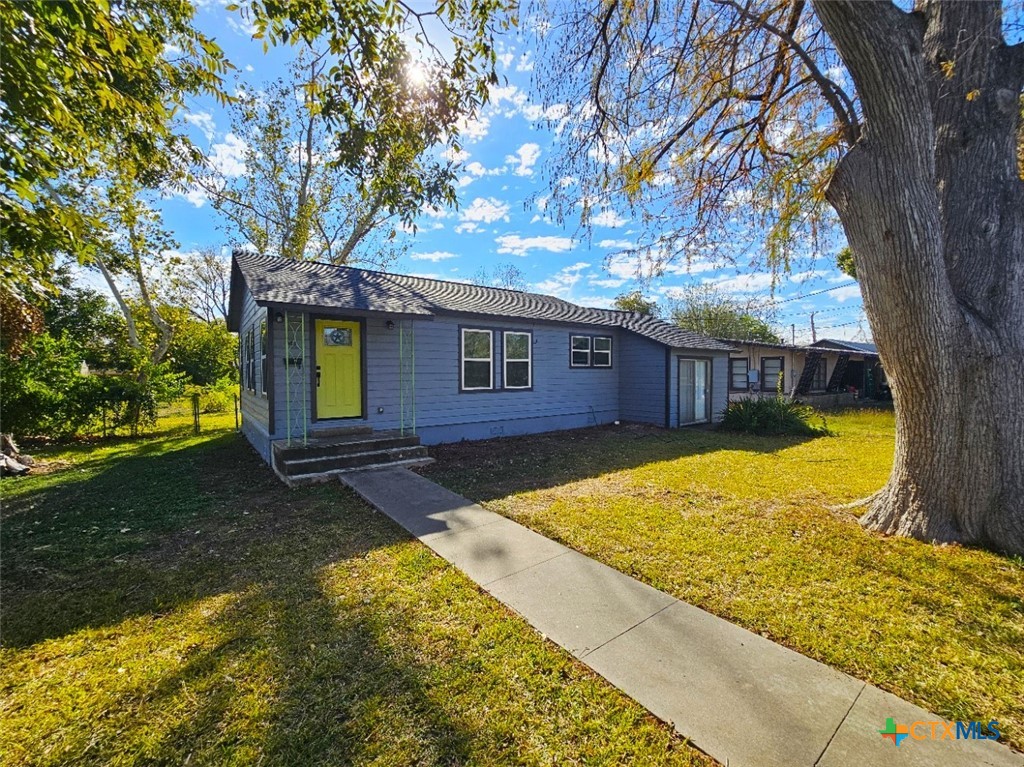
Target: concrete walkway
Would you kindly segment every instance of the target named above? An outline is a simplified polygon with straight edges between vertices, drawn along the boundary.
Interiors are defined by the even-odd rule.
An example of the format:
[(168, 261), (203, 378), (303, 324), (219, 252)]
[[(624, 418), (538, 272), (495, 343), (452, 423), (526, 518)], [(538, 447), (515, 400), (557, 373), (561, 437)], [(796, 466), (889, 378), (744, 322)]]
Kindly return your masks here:
[[(524, 617), (531, 625), (665, 721), (702, 750), (729, 767), (871, 766), (878, 765), (937, 767), (1024, 766), (1024, 756), (988, 740), (918, 740), (906, 738), (899, 747), (879, 733), (891, 716), (897, 725), (941, 721), (939, 717), (659, 591), (487, 510), (403, 468), (343, 474), (341, 481), (467, 575), (489, 593)], [(914, 728), (920, 737), (931, 733), (931, 725)]]

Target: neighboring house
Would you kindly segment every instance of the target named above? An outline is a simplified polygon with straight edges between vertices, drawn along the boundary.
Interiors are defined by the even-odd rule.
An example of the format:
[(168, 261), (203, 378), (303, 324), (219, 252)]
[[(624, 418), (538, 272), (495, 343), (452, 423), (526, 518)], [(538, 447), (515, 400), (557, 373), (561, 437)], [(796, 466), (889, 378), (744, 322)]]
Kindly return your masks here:
[(875, 346), (871, 344), (825, 339), (807, 346), (726, 339), (718, 339), (735, 347), (729, 359), (729, 397), (730, 401), (750, 397), (775, 396), (778, 392), (821, 404), (836, 404), (862, 397), (882, 398), (888, 395), (888, 389)]
[(228, 328), (240, 334), (242, 430), (260, 454), (280, 472), (275, 450), (342, 430), (414, 434), (426, 444), (567, 429), (622, 420), (672, 427), (718, 421), (727, 401), (728, 344), (684, 330), (657, 319), (633, 313), (581, 307), (552, 296), (309, 262), (297, 262), (239, 251), (233, 257)]

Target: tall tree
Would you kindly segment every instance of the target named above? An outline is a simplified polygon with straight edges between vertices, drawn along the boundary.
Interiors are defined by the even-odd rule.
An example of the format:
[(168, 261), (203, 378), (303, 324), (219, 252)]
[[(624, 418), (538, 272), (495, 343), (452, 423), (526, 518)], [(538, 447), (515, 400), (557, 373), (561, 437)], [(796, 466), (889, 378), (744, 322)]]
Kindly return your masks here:
[(728, 339), (760, 341), (770, 343), (782, 343), (782, 339), (772, 329), (770, 322), (770, 313), (765, 310), (763, 305), (754, 300), (741, 300), (725, 294), (712, 285), (700, 285), (686, 288), (680, 297), (673, 299), (668, 310), (672, 322), (683, 328), (712, 337)]
[(481, 266), (474, 275), (473, 282), (478, 285), (489, 286), (522, 291), (526, 289), (526, 280), (522, 270), (513, 264), (505, 263), (498, 263), (489, 271), (485, 266)]
[(4, 192), (0, 199), (1, 285), (19, 292), (48, 282), (55, 253), (70, 252), (84, 257), (89, 223), (74, 198), (58, 183), (64, 174), (94, 166), (116, 139), (120, 151), (137, 160), (156, 161), (153, 145), (171, 133), (171, 118), (190, 92), (206, 92), (224, 99), (219, 80), (229, 67), (218, 45), (192, 27), (194, 7), (189, 0), (153, 0), (143, 3), (120, 0), (24, 0), (0, 3), (0, 182)]
[[(238, 245), (251, 245), (260, 251), (294, 259), (310, 259), (339, 264), (360, 261), (382, 266), (397, 258), (396, 225), (400, 219), (412, 222), (423, 205), (445, 204), (442, 191), (452, 172), (447, 163), (426, 158), (427, 143), (415, 140), (417, 127), (410, 130), (409, 141), (396, 141), (385, 148), (390, 157), (380, 166), (386, 174), (376, 179), (364, 173), (362, 188), (350, 168), (336, 160), (332, 124), (312, 95), (326, 84), (329, 54), (305, 49), (291, 66), (288, 77), (279, 78), (255, 91), (242, 94), (231, 108), (232, 132), (245, 145), (243, 174), (233, 176), (215, 172), (200, 177)], [(430, 117), (422, 106), (418, 84), (400, 71), (408, 86), (408, 108), (404, 115), (411, 125)]]
[(583, 6), (557, 6), (547, 41), (548, 99), (582, 105), (571, 112), (566, 134), (574, 137), (553, 176), (582, 181), (553, 191), (587, 201), (583, 212), (620, 197), (646, 209), (651, 257), (675, 260), (759, 230), (770, 265), (781, 267), (798, 248), (815, 247), (837, 214), (855, 258), (867, 315), (894, 393), (897, 427), (895, 462), (887, 485), (869, 500), (861, 522), (874, 530), (940, 541), (960, 541), (1024, 554), (1024, 315), (1024, 192), (1020, 164), (1024, 62), (1020, 6), (1006, 16), (999, 1), (919, 0), (911, 11), (890, 2), (839, 0), (700, 0), (662, 4), (608, 0)]
[(230, 261), (213, 248), (206, 247), (180, 255), (166, 265), (169, 298), (175, 305), (186, 307), (194, 318), (208, 322), (226, 322), (230, 290)]
[[(245, 5), (256, 26), (256, 36), (269, 45), (283, 42), (324, 51), (306, 60), (301, 82), (303, 111), (281, 124), (282, 109), (268, 127), (283, 128), (299, 137), (297, 153), (289, 144), (282, 147), (298, 156), (285, 161), (271, 146), (258, 160), (269, 164), (270, 188), (279, 187), (286, 168), (291, 167), (289, 219), (274, 210), (276, 238), (259, 231), (272, 217), (258, 215), (242, 229), (288, 257), (308, 257), (311, 252), (336, 263), (344, 263), (375, 228), (395, 218), (410, 228), (423, 205), (454, 205), (457, 201), (452, 164), (432, 159), (431, 148), (460, 149), (459, 127), (476, 114), (496, 81), (493, 36), (516, 19), (505, 12), (514, 0), (438, 0), (433, 7), (392, 0), (357, 0), (340, 4), (330, 0), (250, 0)], [(324, 194), (336, 203), (343, 201), (343, 212), (330, 221), (323, 214), (329, 210)], [(321, 168), (327, 181), (318, 187), (312, 177)], [(244, 205), (255, 202), (252, 196), (243, 192), (237, 199)], [(329, 142), (309, 151), (321, 135)], [(294, 93), (294, 83), (284, 90)]]
[(658, 316), (660, 312), (660, 307), (656, 301), (646, 299), (640, 289), (635, 290), (615, 296), (614, 304), (616, 309), (623, 311), (627, 311), (652, 316)]

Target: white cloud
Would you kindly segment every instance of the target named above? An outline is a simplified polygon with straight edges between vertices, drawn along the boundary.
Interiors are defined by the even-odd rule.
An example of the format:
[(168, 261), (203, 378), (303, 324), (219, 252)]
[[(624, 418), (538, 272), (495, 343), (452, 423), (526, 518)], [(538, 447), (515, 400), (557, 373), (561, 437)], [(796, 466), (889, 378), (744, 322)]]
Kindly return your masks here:
[(568, 116), (568, 106), (563, 103), (557, 103), (545, 108), (541, 105), (535, 104), (528, 104), (523, 107), (522, 112), (524, 117), (531, 121), (536, 121), (542, 119), (553, 121), (562, 120)]
[(504, 167), (488, 169), (478, 162), (475, 161), (465, 166), (464, 170), (476, 177), (489, 176), (494, 176), (503, 175), (508, 170)]
[(427, 204), (424, 204), (421, 209), (423, 214), (431, 218), (438, 218), (440, 219), (447, 218), (452, 214), (447, 209)]
[(471, 184), (477, 179), (470, 175), (463, 175), (457, 179), (456, 184), (456, 188), (463, 188)]
[(514, 57), (514, 53), (508, 52), (497, 56), (498, 61), (499, 61), (504, 69), (506, 69), (510, 66), (512, 61)]
[(419, 253), (414, 253), (410, 254), (410, 258), (413, 260), (429, 261), (435, 263), (448, 259), (457, 258), (456, 254), (446, 251), (433, 251), (435, 252)]
[(622, 216), (612, 209), (606, 208), (599, 212), (590, 216), (590, 223), (595, 226), (600, 226), (610, 228), (619, 228), (630, 220)]
[(589, 268), (590, 264), (583, 262), (579, 262), (561, 270), (545, 280), (535, 284), (534, 288), (540, 292), (560, 297), (567, 297), (571, 292), (573, 288), (581, 279), (583, 270)]
[(225, 137), (224, 142), (213, 144), (208, 159), (211, 167), (221, 175), (229, 177), (239, 177), (245, 173), (245, 153), (247, 149), (246, 143), (234, 134), (229, 132)]
[(453, 147), (449, 147), (442, 153), (442, 157), (450, 162), (457, 164), (461, 164), (470, 157), (470, 153), (462, 149), (457, 150)]
[(545, 211), (550, 200), (550, 195), (543, 195), (535, 199), (535, 203), (538, 209), (542, 211)]
[(507, 118), (513, 117), (523, 109), (527, 104), (528, 99), (527, 94), (514, 85), (508, 85), (500, 87), (490, 86), (488, 106), (490, 111), (500, 112)]
[(583, 306), (607, 309), (615, 308), (615, 299), (607, 296), (585, 296), (574, 299), (575, 303)]
[(861, 293), (859, 285), (851, 285), (831, 291), (830, 295), (837, 301), (841, 303), (851, 299), (861, 299)]
[(632, 247), (633, 243), (628, 240), (620, 239), (605, 239), (598, 242), (598, 247), (609, 249), (627, 249)]
[(467, 222), (473, 222), (492, 223), (498, 220), (509, 221), (508, 213), (509, 205), (492, 197), (486, 198), (477, 197), (473, 200), (469, 207), (460, 212), (460, 221)]
[(484, 138), (488, 135), (490, 124), (490, 118), (484, 114), (475, 118), (460, 118), (456, 125), (459, 135), (470, 142), (476, 142)]
[(229, 27), (239, 34), (251, 38), (258, 32), (257, 27), (255, 23), (244, 14), (239, 19), (232, 15), (227, 16), (227, 22)]
[(495, 239), (499, 246), (497, 253), (520, 256), (527, 256), (530, 250), (542, 250), (555, 253), (560, 253), (572, 250), (575, 244), (574, 240), (568, 237), (556, 236), (542, 236), (522, 237), (518, 235), (501, 235)]
[(457, 233), (475, 233), (481, 231), (480, 227), (476, 223), (470, 222), (466, 222), (456, 226), (453, 230)]
[(203, 134), (208, 141), (212, 140), (215, 134), (215, 130), (216, 126), (212, 114), (204, 111), (200, 112), (189, 113), (185, 115), (185, 121), (197, 127)]
[(255, 71), (253, 66), (251, 64), (247, 64), (246, 66), (245, 64), (245, 71), (250, 73), (254, 71)]
[(529, 176), (533, 175), (533, 167), (536, 163), (540, 155), (541, 151), (539, 145), (535, 143), (526, 143), (517, 149), (515, 155), (508, 155), (505, 159), (506, 164), (511, 165), (519, 164), (514, 170), (515, 175), (522, 176)]
[(589, 284), (597, 287), (608, 288), (616, 288), (620, 287), (628, 281), (625, 279), (590, 279)]
[(731, 292), (738, 293), (754, 293), (769, 290), (772, 286), (774, 277), (769, 273), (752, 273), (704, 280), (705, 283), (710, 284), (727, 293)]
[(528, 51), (521, 55), (515, 66), (515, 71), (520, 72), (524, 72), (533, 71), (535, 64), (532, 51)]

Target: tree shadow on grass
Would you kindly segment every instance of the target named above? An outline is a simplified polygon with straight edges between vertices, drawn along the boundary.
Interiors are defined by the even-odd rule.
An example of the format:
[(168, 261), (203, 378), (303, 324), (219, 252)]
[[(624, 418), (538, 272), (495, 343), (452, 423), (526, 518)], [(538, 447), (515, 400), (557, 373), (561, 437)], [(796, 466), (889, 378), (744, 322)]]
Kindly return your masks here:
[(446, 487), (483, 502), (518, 492), (546, 489), (619, 471), (634, 469), (650, 464), (727, 450), (774, 454), (826, 435), (760, 437), (727, 432), (714, 427), (692, 427), (680, 429), (667, 429), (638, 424), (625, 424), (618, 426), (602, 426), (473, 442), (463, 442), (432, 446), (430, 452), (437, 462), (422, 473)]
[[(410, 536), (334, 484), (295, 491), (287, 490), (241, 441), (228, 437), (185, 449), (123, 457), (84, 480), (25, 493), (15, 499), (3, 531), (3, 646), (26, 672), (43, 641), (57, 678), (63, 665), (69, 686), (79, 688), (75, 724), (58, 736), (55, 753), (98, 764), (123, 759), (127, 743), (139, 762), (175, 764), (247, 760), (284, 764), (337, 764), (372, 761), (379, 750), (403, 763), (464, 764), (473, 736), (424, 690), (432, 670), (415, 659), (401, 611), (380, 611), (380, 587), (355, 594), (356, 578), (342, 579), (340, 590), (327, 591), (322, 580), (325, 569), (363, 566), (376, 550), (407, 544)], [(70, 671), (81, 636), (87, 636), (92, 657), (81, 673), (97, 677), (84, 682)], [(118, 687), (118, 671), (103, 665), (139, 662), (124, 673), (142, 677), (135, 688)], [(138, 652), (177, 654), (175, 659), (138, 657)], [(128, 651), (118, 643), (135, 642), (148, 649)], [(19, 682), (8, 679), (3, 686), (12, 693)]]

